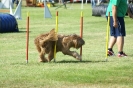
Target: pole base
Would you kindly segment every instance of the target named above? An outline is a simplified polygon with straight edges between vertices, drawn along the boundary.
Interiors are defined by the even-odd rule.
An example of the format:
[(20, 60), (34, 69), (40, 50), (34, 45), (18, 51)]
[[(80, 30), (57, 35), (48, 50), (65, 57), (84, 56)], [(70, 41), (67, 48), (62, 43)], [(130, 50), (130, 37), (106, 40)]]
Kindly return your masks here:
[(26, 60), (26, 63), (28, 63), (28, 60)]

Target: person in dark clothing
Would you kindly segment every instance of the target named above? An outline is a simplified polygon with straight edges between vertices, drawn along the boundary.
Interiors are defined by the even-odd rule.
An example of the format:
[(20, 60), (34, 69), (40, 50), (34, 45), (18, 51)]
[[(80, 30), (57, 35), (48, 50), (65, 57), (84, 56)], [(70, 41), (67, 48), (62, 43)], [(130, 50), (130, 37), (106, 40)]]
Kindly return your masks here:
[(19, 0), (12, 0), (13, 5), (15, 2), (16, 6), (17, 6), (19, 2)]

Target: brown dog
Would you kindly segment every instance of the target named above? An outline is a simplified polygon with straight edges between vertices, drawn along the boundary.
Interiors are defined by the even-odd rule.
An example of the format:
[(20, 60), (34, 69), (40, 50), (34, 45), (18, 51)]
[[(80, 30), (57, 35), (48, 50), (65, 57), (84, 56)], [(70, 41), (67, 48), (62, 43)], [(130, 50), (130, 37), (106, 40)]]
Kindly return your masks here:
[[(49, 33), (43, 34), (37, 37), (37, 39), (36, 37), (34, 41), (37, 49), (40, 55), (40, 62), (47, 62), (51, 61), (54, 57), (54, 52), (55, 42), (56, 44), (56, 52), (61, 52), (65, 55), (69, 55), (72, 56), (78, 60), (81, 60), (81, 56), (75, 51), (70, 51), (71, 46), (72, 47), (77, 49), (81, 47), (81, 46), (85, 44), (85, 41), (79, 36), (75, 34), (71, 35), (59, 35), (58, 33), (58, 36), (53, 28)], [(45, 55), (48, 54), (48, 56), (46, 59)]]

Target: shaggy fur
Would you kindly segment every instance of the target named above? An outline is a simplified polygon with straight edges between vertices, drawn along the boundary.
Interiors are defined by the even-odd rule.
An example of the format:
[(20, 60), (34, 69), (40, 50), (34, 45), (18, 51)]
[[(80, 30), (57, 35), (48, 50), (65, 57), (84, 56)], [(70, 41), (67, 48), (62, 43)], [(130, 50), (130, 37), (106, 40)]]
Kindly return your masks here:
[[(72, 56), (78, 60), (81, 60), (81, 56), (75, 51), (70, 51), (70, 47), (71, 49), (72, 47), (77, 49), (81, 47), (81, 46), (85, 44), (85, 41), (79, 36), (75, 34), (71, 35), (62, 35), (58, 34), (58, 36), (53, 28), (49, 33), (39, 35), (39, 36), (35, 38), (34, 42), (38, 51), (40, 55), (39, 54), (40, 58), (39, 61), (42, 62), (47, 62), (51, 61), (54, 57), (54, 47), (56, 42), (56, 52), (61, 52), (65, 55), (67, 55)], [(45, 55), (48, 54), (48, 56), (46, 59)]]

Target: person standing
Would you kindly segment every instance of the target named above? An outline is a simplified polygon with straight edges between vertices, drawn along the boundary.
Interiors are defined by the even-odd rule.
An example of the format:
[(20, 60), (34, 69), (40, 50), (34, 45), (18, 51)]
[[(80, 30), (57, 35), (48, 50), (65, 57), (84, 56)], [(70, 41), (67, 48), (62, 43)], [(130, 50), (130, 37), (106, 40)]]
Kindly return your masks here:
[(91, 4), (92, 8), (95, 7), (96, 3), (96, 0), (91, 0)]
[(17, 6), (19, 2), (19, 0), (12, 0), (13, 5), (15, 2), (16, 6)]
[(118, 52), (118, 57), (124, 57), (128, 56), (124, 53), (123, 49), (124, 45), (124, 38), (126, 35), (125, 25), (124, 18), (126, 13), (128, 13), (129, 17), (132, 18), (133, 18), (133, 16), (130, 11), (130, 9), (129, 9), (127, 4), (127, 0), (110, 0), (106, 13), (106, 15), (107, 17), (110, 12), (110, 37), (108, 49), (108, 56), (113, 56), (115, 55), (113, 49), (113, 47), (115, 43), (117, 44)]

